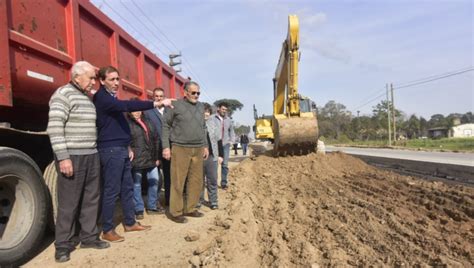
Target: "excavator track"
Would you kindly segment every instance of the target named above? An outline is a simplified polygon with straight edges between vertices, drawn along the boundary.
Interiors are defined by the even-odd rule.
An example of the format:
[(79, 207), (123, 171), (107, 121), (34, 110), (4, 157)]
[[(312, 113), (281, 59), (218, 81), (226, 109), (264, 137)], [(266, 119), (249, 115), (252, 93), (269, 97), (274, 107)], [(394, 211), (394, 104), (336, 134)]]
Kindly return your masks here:
[(315, 117), (292, 117), (294, 118), (274, 119), (274, 131), (276, 132), (273, 153), (274, 156), (301, 155), (310, 154), (308, 153), (316, 152), (317, 147), (318, 135), (319, 134), (317, 120)]

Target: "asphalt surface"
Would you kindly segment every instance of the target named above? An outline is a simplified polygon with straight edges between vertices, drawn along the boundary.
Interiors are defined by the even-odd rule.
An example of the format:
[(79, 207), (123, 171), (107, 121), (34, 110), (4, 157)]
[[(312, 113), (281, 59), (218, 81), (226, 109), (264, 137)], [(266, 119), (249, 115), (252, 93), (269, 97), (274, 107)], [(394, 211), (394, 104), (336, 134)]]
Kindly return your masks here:
[(397, 159), (413, 160), (418, 161), (422, 161), (436, 163), (450, 164), (468, 166), (474, 167), (474, 153), (464, 153), (442, 152), (434, 152), (418, 151), (408, 150), (373, 148), (364, 148), (344, 147), (326, 146), (326, 151), (341, 151), (348, 154), (355, 155), (361, 155), (381, 157)]

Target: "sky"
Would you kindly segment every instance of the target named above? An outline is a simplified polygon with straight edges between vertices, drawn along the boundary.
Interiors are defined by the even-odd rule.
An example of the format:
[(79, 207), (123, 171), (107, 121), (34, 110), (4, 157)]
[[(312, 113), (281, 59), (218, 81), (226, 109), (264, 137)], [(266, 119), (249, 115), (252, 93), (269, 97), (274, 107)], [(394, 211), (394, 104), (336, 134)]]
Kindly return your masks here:
[(429, 119), (433, 114), (465, 113), (474, 110), (474, 70), (429, 82), (404, 88), (400, 86), (474, 68), (474, 8), (472, 0), (374, 0), (364, 1), (342, 0), (323, 1), (207, 0), (203, 1), (179, 0), (168, 1), (152, 0), (91, 0), (94, 5), (158, 56), (165, 62), (169, 61), (167, 55), (181, 51), (183, 64), (181, 66), (183, 78), (189, 76), (201, 85), (201, 101), (212, 103), (217, 99), (230, 98), (239, 100), (244, 106), (241, 111), (236, 111), (233, 117), (236, 124), (253, 125), (253, 103), (260, 114), (272, 115), (273, 87), (272, 80), (274, 76), (283, 42), (286, 38), (289, 14), (297, 15), (300, 22), (300, 34), (299, 93), (315, 101), (318, 106), (324, 106), (330, 99), (342, 104), (354, 115), (371, 115), (373, 107), (385, 97), (385, 85), (393, 82), (395, 107), (409, 116), (413, 114)]

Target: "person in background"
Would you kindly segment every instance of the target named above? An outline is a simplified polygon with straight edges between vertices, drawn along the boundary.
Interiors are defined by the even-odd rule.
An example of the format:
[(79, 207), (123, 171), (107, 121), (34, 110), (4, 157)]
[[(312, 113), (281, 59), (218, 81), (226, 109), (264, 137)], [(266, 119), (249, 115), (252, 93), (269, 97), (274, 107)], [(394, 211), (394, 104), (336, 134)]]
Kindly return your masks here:
[(234, 130), (232, 119), (227, 116), (228, 108), (228, 103), (219, 103), (218, 108), (216, 115), (212, 116), (210, 120), (216, 121), (215, 123), (219, 125), (220, 132), (223, 145), (224, 155), (223, 161), (221, 167), (221, 188), (225, 190), (228, 186), (228, 181), (227, 177), (229, 169), (228, 167), (228, 163), (230, 151), (230, 146), (235, 139), (235, 135)]
[[(167, 215), (170, 220), (179, 223), (187, 223), (186, 216), (193, 217), (203, 217), (204, 215), (195, 208), (199, 200), (203, 182), (203, 160), (206, 160), (209, 154), (206, 136), (206, 124), (204, 118), (204, 109), (203, 104), (198, 101), (200, 93), (200, 86), (195, 82), (185, 82), (184, 88), (185, 98), (173, 102), (174, 109), (170, 109), (165, 115), (162, 133), (163, 153), (163, 158), (171, 161), (171, 186), (170, 205)], [(186, 199), (184, 203), (183, 191), (186, 186)]]
[(246, 134), (242, 134), (240, 137), (240, 141), (243, 153), (243, 155), (246, 155), (247, 154), (247, 150), (249, 142), (249, 139), (247, 135)]
[(234, 155), (238, 155), (238, 141), (236, 141), (238, 140), (234, 141), (233, 145)]
[(217, 121), (209, 120), (211, 116), (212, 111), (212, 107), (208, 103), (204, 103), (204, 115), (206, 122), (207, 132), (207, 136), (209, 155), (208, 159), (204, 161), (204, 183), (203, 188), (200, 199), (200, 204), (203, 204), (205, 202), (204, 195), (204, 187), (207, 188), (208, 197), (209, 205), (212, 210), (218, 209), (218, 201), (217, 180), (218, 162), (220, 165), (223, 161), (223, 149), (219, 126), (216, 122)]
[[(140, 231), (148, 230), (152, 226), (146, 226), (141, 224), (135, 220), (135, 215), (133, 197), (134, 193), (133, 188), (134, 186), (131, 171), (131, 161), (133, 158), (133, 152), (130, 147), (131, 138), (130, 131), (127, 120), (123, 113), (128, 112), (144, 110), (149, 110), (162, 104), (158, 102), (130, 100), (117, 100), (117, 94), (120, 82), (119, 71), (113, 66), (104, 67), (99, 70), (99, 76), (101, 87), (94, 96), (94, 103), (96, 107), (97, 115), (97, 120), (98, 138), (97, 142), (101, 164), (101, 170), (103, 178), (102, 213), (102, 228), (103, 230), (102, 239), (112, 242), (119, 242), (124, 241), (124, 238), (116, 233), (113, 219), (115, 204), (119, 196), (121, 200), (123, 213), (123, 224), (125, 232)], [(172, 100), (166, 99), (161, 102), (166, 105), (170, 106)]]
[[(163, 180), (160, 180), (160, 183), (158, 187), (158, 192), (160, 192), (163, 185), (165, 195), (164, 204), (167, 208), (169, 206), (170, 196), (170, 184), (171, 186), (170, 177), (170, 161), (165, 159), (161, 158), (161, 163), (160, 167), (163, 174)], [(144, 112), (145, 116), (151, 121), (156, 128), (159, 136), (161, 139), (162, 135), (163, 118), (168, 108), (162, 105), (152, 109)], [(158, 87), (153, 90), (153, 97), (154, 101), (161, 103), (165, 98), (164, 88)], [(160, 141), (160, 153), (162, 150), (162, 145)]]
[(47, 130), (54, 154), (57, 174), (58, 213), (55, 228), (55, 261), (60, 262), (66, 262), (70, 260), (70, 252), (74, 250), (77, 245), (74, 241), (76, 226), (80, 225), (79, 238), (81, 242), (81, 248), (90, 248), (101, 249), (108, 248), (110, 244), (99, 239), (99, 230), (97, 226), (100, 196), (100, 161), (97, 149), (96, 110), (88, 95), (91, 91), (95, 83), (96, 76), (94, 67), (90, 63), (83, 61), (78, 61), (71, 68), (71, 82), (57, 89), (50, 99), (49, 105), (50, 109)]
[(141, 111), (129, 112), (129, 125), (132, 137), (130, 146), (134, 156), (132, 163), (132, 171), (134, 183), (134, 193), (135, 215), (137, 220), (143, 219), (145, 207), (142, 195), (142, 177), (146, 176), (148, 185), (147, 196), (147, 214), (151, 215), (156, 214), (162, 214), (164, 211), (157, 206), (159, 195), (158, 186), (160, 178), (159, 170), (161, 154), (161, 141), (155, 126), (145, 117)]

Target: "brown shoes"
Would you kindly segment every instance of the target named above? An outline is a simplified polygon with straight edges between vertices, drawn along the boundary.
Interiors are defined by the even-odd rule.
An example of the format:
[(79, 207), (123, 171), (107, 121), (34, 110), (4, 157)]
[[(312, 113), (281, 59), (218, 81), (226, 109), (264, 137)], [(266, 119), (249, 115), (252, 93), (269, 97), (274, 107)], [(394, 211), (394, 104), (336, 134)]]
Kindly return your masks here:
[(112, 243), (121, 242), (125, 240), (124, 237), (121, 236), (116, 233), (115, 230), (111, 230), (111, 231), (102, 234), (102, 239), (108, 241)]
[(130, 226), (123, 225), (124, 227), (124, 231), (126, 232), (143, 231), (151, 229), (151, 226), (149, 225), (143, 225), (139, 222), (136, 222), (134, 225)]
[(191, 217), (195, 217), (197, 218), (205, 216), (203, 215), (205, 214), (196, 210), (195, 211), (188, 213), (183, 214), (184, 216)]

